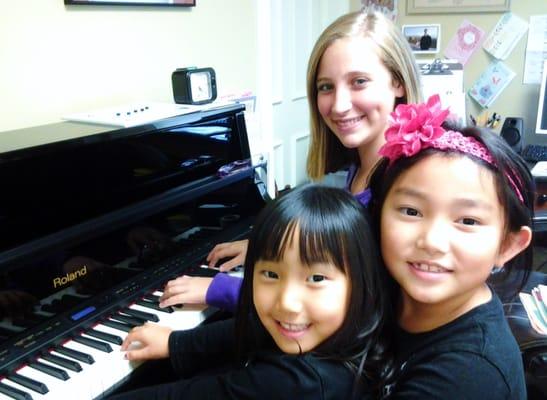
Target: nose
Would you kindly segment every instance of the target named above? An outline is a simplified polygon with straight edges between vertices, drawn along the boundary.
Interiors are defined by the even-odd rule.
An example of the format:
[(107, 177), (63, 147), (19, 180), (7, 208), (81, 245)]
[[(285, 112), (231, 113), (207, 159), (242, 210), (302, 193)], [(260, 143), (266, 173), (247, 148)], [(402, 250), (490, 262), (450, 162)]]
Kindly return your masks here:
[(301, 312), (303, 307), (302, 298), (302, 292), (296, 285), (292, 284), (285, 284), (282, 288), (279, 294), (278, 299), (278, 305), (283, 312), (295, 314)]
[(436, 254), (449, 252), (449, 237), (450, 229), (449, 225), (446, 221), (438, 220), (434, 220), (424, 224), (417, 240), (417, 247), (425, 251), (429, 254)]
[(335, 100), (333, 106), (333, 112), (339, 114), (344, 113), (348, 111), (352, 108), (352, 104), (351, 93), (348, 89), (344, 87), (336, 88), (335, 96)]

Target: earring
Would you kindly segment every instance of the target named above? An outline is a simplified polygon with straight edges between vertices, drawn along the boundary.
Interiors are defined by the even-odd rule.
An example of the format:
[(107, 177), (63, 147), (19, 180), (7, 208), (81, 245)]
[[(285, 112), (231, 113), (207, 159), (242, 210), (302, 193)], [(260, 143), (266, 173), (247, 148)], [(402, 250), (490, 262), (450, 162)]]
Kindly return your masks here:
[(505, 267), (501, 266), (494, 266), (491, 271), (491, 275), (494, 275), (500, 273), (503, 269)]

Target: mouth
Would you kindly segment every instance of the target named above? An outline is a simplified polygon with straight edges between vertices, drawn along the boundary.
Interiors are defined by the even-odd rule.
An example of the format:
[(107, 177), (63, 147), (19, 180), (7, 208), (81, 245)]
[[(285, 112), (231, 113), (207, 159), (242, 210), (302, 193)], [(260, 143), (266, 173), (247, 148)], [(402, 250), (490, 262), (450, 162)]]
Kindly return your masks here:
[(449, 273), (453, 272), (449, 270), (436, 264), (422, 263), (409, 263), (409, 264), (412, 268), (417, 270), (420, 271), (432, 273)]
[(307, 332), (311, 325), (312, 324), (306, 323), (307, 324), (301, 323), (297, 324), (293, 323), (289, 323), (278, 321), (276, 322), (281, 333), (285, 336), (293, 338), (301, 336)]
[(360, 123), (364, 118), (364, 116), (358, 116), (360, 117), (349, 118), (337, 120), (333, 120), (333, 121), (339, 129), (343, 130), (347, 130), (352, 128)]

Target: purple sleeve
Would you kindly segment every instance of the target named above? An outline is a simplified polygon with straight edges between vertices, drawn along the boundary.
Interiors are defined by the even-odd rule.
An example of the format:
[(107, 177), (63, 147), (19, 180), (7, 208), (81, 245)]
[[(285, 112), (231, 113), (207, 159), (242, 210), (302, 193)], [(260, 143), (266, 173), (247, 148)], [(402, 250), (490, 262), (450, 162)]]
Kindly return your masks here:
[(223, 273), (218, 273), (214, 278), (207, 291), (206, 296), (206, 304), (228, 311), (235, 312), (238, 302), (242, 282), (242, 278), (236, 277)]

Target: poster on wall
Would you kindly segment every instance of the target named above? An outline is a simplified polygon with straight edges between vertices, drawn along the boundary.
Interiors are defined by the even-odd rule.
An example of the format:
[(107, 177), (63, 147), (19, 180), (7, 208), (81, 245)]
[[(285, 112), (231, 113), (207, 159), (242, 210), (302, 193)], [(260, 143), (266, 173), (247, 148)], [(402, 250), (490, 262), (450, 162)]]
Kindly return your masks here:
[(526, 32), (528, 28), (527, 22), (510, 12), (503, 15), (497, 23), (489, 35), (485, 40), (483, 44), (484, 49), (497, 59), (504, 60), (508, 57), (518, 42)]
[(516, 74), (501, 61), (495, 60), (497, 61), (492, 62), (476, 81), (468, 92), (469, 96), (475, 100), (481, 107), (488, 108), (509, 84)]
[(457, 60), (464, 66), (472, 55), (481, 44), (485, 34), (485, 32), (481, 29), (467, 20), (464, 20), (448, 44), (445, 50), (444, 55), (448, 58)]

